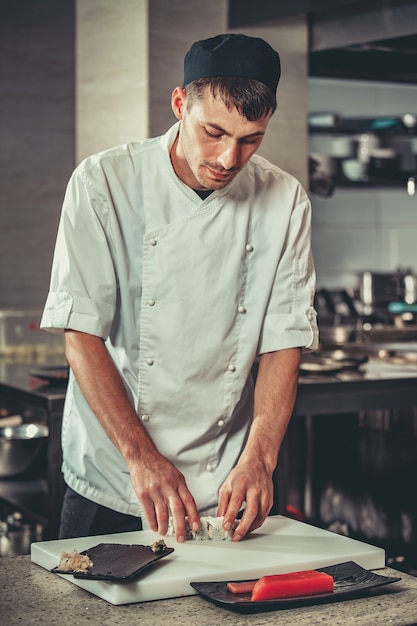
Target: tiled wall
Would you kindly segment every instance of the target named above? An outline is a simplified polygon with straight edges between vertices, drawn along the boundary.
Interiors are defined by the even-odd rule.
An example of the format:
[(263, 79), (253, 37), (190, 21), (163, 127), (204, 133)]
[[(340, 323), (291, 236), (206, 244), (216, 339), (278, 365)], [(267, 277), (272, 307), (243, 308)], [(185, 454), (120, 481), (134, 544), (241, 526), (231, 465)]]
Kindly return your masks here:
[(0, 24), (0, 277), (0, 309), (37, 309), (42, 307), (47, 293), (52, 255), (64, 189), (74, 163), (74, 0), (2, 0)]
[(149, 59), (148, 54), (148, 0), (123, 0), (119, 3), (112, 0), (76, 0), (76, 27), (76, 162), (98, 151), (133, 140), (141, 140), (147, 137), (149, 129), (148, 108), (149, 93), (148, 76)]
[[(53, 249), (65, 186), (74, 167), (84, 156), (112, 145), (162, 132), (175, 121), (169, 102), (171, 91), (182, 79), (183, 54), (194, 40), (227, 31), (227, 0), (205, 3), (195, 0), (122, 0), (2, 0), (0, 27), (0, 195), (0, 309), (42, 309), (47, 294)], [(274, 24), (262, 24), (244, 30), (256, 36), (264, 37), (281, 52), (283, 72), (278, 94), (278, 107), (260, 152), (307, 183), (307, 165), (305, 157), (308, 140), (305, 121), (307, 109), (307, 24), (302, 15)]]
[[(313, 210), (313, 249), (319, 286), (332, 288), (358, 285), (357, 273), (366, 270), (391, 272), (399, 267), (410, 268), (417, 274), (417, 196), (411, 197), (407, 195), (405, 188), (338, 188), (332, 197), (326, 199), (311, 194)], [(417, 114), (417, 86), (386, 83), (374, 83), (345, 80), (309, 79), (310, 106), (310, 112), (327, 111), (339, 112), (342, 116), (397, 116), (408, 112)]]

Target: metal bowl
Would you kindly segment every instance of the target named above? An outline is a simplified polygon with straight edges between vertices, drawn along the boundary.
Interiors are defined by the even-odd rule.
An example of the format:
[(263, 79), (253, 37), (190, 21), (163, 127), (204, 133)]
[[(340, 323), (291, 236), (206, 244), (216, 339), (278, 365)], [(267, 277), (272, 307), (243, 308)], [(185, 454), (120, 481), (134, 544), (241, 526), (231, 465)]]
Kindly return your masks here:
[(46, 450), (46, 446), (49, 433), (47, 425), (35, 423), (31, 423), (13, 427), (5, 427), (0, 429), (0, 478), (8, 478), (20, 475), (29, 470), (32, 466)]
[(349, 325), (344, 326), (326, 326), (320, 327), (319, 332), (320, 344), (324, 346), (343, 346), (349, 343), (356, 342), (358, 335), (358, 330), (355, 326)]

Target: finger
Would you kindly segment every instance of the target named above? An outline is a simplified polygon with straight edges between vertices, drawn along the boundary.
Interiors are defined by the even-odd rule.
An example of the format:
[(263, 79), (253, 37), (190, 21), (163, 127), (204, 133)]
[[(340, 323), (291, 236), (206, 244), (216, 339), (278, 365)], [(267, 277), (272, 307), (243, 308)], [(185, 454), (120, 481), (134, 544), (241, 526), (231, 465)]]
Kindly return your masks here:
[(226, 511), (224, 515), (223, 527), (226, 531), (230, 530), (236, 519), (245, 501), (245, 493), (242, 491), (233, 494), (230, 498)]
[(239, 541), (245, 536), (261, 526), (271, 509), (273, 501), (272, 502), (272, 497), (268, 492), (261, 494), (259, 502), (259, 494), (255, 494), (251, 497), (248, 497), (248, 502), (241, 520), (234, 534), (234, 540)]
[(220, 517), (226, 516), (225, 515), (229, 505), (230, 499), (230, 491), (223, 486), (220, 490), (219, 493), (219, 498), (217, 512), (217, 516)]
[(220, 488), (219, 493), (219, 501), (217, 505), (217, 517), (224, 517), (226, 514), (230, 504), (230, 497), (231, 499), (233, 488), (229, 487), (228, 483), (224, 483)]
[(141, 502), (143, 511), (150, 529), (155, 532), (159, 531), (158, 530), (158, 524), (157, 517), (153, 501), (148, 498), (142, 498)]
[(261, 507), (248, 532), (249, 534), (261, 526), (270, 512), (273, 504), (273, 497), (268, 497), (265, 503)]
[(157, 522), (157, 527), (158, 533), (162, 535), (166, 535), (168, 529), (169, 515), (169, 510), (167, 502), (163, 498), (159, 498), (157, 502), (154, 503), (155, 507), (155, 511)]
[(259, 511), (257, 503), (249, 504), (247, 503), (243, 514), (241, 519), (238, 524), (233, 534), (232, 540), (237, 542), (243, 539), (247, 535), (251, 528), (258, 515), (258, 511)]
[(200, 528), (201, 524), (200, 517), (196, 505), (195, 501), (193, 497), (186, 487), (179, 490), (179, 494), (185, 509), (186, 514), (188, 518), (188, 524), (192, 530), (196, 531)]
[(186, 532), (185, 509), (181, 500), (178, 496), (170, 498), (170, 507), (172, 515), (174, 528), (175, 530), (175, 535), (177, 542), (182, 543), (186, 540)]

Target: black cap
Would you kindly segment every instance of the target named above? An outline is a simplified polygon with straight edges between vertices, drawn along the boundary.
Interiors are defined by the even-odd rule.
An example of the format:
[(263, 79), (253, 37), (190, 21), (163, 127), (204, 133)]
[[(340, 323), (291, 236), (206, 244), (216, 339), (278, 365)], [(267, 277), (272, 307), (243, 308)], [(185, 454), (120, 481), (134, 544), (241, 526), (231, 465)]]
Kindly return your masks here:
[(184, 60), (184, 86), (193, 81), (201, 78), (219, 76), (238, 76), (257, 80), (265, 85), (275, 94), (281, 74), (280, 58), (278, 53), (264, 40), (240, 34), (222, 34), (208, 39), (195, 42), (187, 53)]

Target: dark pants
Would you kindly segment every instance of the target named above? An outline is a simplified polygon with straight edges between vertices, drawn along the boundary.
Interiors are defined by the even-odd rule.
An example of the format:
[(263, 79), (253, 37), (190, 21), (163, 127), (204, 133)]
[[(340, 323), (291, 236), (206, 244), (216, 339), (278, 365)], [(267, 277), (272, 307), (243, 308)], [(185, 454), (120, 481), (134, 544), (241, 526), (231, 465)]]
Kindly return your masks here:
[(61, 523), (59, 537), (60, 539), (71, 538), (127, 532), (142, 530), (142, 523), (141, 518), (121, 513), (95, 503), (67, 488), (64, 498), (63, 506), (61, 516)]

